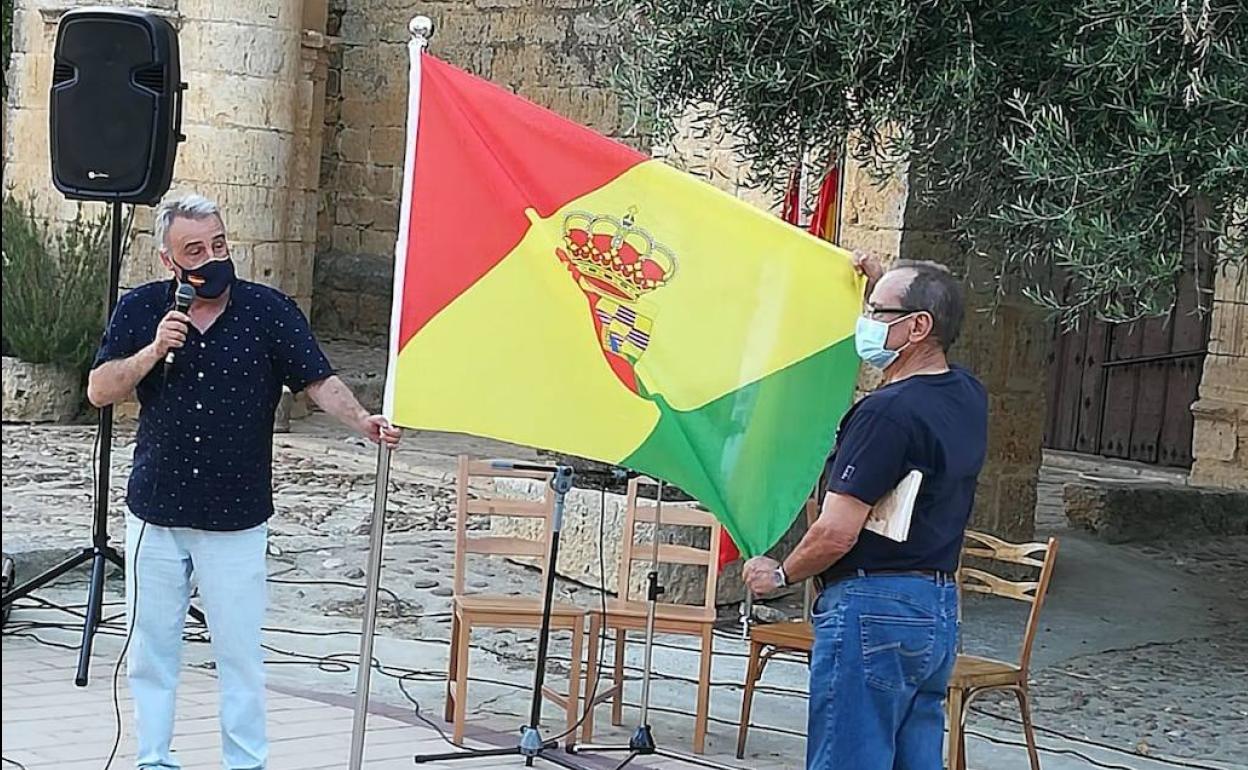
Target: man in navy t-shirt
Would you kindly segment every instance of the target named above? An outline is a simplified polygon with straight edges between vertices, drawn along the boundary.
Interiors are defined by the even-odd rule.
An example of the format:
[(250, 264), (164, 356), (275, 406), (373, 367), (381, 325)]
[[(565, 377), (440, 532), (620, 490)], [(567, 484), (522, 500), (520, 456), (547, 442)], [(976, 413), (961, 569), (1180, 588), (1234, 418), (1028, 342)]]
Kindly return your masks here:
[[(88, 382), (88, 398), (98, 407), (114, 404), (136, 391), (141, 407), (128, 493), (126, 596), (131, 633), (127, 674), (134, 697), (137, 740), (136, 767), (151, 770), (181, 767), (171, 748), (183, 626), (194, 579), (206, 612), (220, 686), (221, 765), (230, 770), (262, 770), (267, 762), (261, 629), (265, 609), (267, 521), (272, 514), (272, 437), (275, 413), (284, 386), (307, 393), (318, 406), (370, 440), (395, 445), (401, 434), (381, 416), (368, 413), (333, 371), (295, 301), (272, 288), (236, 278), (225, 229), (217, 204), (195, 194), (169, 199), (157, 210), (155, 228), (160, 258), (171, 279), (142, 285), (122, 297), (110, 320)], [(194, 296), (185, 313), (174, 308), (178, 286), (191, 286)]]
[[(955, 661), (958, 630), (957, 593), (954, 576), (987, 446), (987, 398), (984, 388), (968, 371), (948, 364), (946, 353), (958, 336), (964, 311), (960, 284), (945, 268), (932, 263), (901, 263), (882, 276), (876, 261), (859, 255), (855, 263), (867, 275), (869, 300), (855, 334), (859, 356), (884, 372), (884, 384), (849, 410), (839, 426), (835, 450), (825, 467), (821, 516), (782, 565), (763, 556), (746, 564), (746, 580), (752, 591), (760, 595), (791, 583), (818, 576), (823, 587), (814, 613), (815, 640), (811, 662), (807, 767), (864, 770), (938, 770), (942, 765), (945, 689)], [(871, 508), (914, 470), (922, 477), (908, 538), (900, 543), (863, 529)]]

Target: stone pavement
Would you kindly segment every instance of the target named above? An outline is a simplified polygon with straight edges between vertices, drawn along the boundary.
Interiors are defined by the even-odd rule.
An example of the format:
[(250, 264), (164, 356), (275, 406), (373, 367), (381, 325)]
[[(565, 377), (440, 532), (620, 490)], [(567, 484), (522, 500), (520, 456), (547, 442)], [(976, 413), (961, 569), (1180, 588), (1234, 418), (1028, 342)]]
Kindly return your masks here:
[[(112, 677), (120, 642), (102, 635), (93, 654), (91, 678), (86, 689), (72, 685), (77, 657), (75, 650), (49, 646), (28, 638), (5, 637), (3, 647), (3, 764), (30, 769), (101, 770), (106, 765), (115, 740)], [(346, 696), (315, 692), (292, 686), (270, 685), (268, 699), (268, 730), (270, 741), (270, 770), (310, 770), (348, 767), (354, 701)], [(183, 672), (179, 687), (174, 756), (189, 770), (215, 767), (219, 764), (220, 746), (217, 717), (218, 700), (215, 677), (194, 668)], [(411, 712), (371, 703), (363, 764), (370, 770), (390, 770), (413, 767), (413, 755), (459, 750), (443, 741), (434, 727), (419, 722)], [(120, 746), (110, 766), (117, 769), (133, 767), (132, 704), (122, 672), (117, 691), (124, 726)], [(522, 766), (522, 762), (500, 757), (422, 765), (437, 770)], [(469, 731), (471, 745), (486, 749), (513, 745), (512, 736), (479, 727)], [(632, 762), (629, 766), (644, 770), (664, 770), (678, 766), (670, 762)], [(590, 770), (602, 770), (617, 763), (587, 756), (581, 760)], [(43, 631), (44, 640), (68, 642), (70, 637), (61, 633)], [(449, 728), (438, 719), (439, 728)]]
[[(112, 699), (112, 674), (118, 643), (103, 638), (93, 659), (92, 677), (86, 689), (72, 685), (77, 653), (5, 637), (3, 652), (3, 751), (6, 764), (19, 763), (30, 770), (53, 768), (60, 770), (102, 770), (114, 744), (115, 726)], [(349, 705), (272, 689), (267, 703), (272, 770), (306, 770), (347, 767), (353, 712)], [(216, 679), (201, 671), (185, 670), (180, 683), (175, 755), (188, 770), (219, 765)], [(411, 767), (413, 752), (445, 750), (434, 729), (385, 713), (370, 715), (366, 745), (366, 766), (380, 770)], [(133, 767), (133, 740), (129, 732), (132, 708), (123, 673), (118, 693), (126, 729), (112, 768)], [(492, 767), (489, 762), (471, 762), (458, 767)]]
[[(1061, 528), (1051, 517), (1044, 523), (1063, 537), (1062, 553), (1034, 659), (1037, 722), (1050, 731), (1040, 741), (1053, 752), (1076, 750), (1106, 764), (1136, 768), (1165, 767), (1138, 754), (1180, 758), (1193, 767), (1231, 767), (1248, 755), (1248, 732), (1238, 728), (1248, 715), (1248, 641), (1240, 631), (1248, 621), (1248, 544), (1244, 538), (1189, 540), (1134, 546), (1110, 546)], [(345, 709), (353, 687), (375, 454), (315, 417), (294, 422), (293, 433), (277, 436), (277, 514), (271, 522), (270, 611), (266, 634), (270, 684), (289, 693)], [(374, 700), (387, 718), (409, 725), (413, 743), (429, 738), (414, 721), (409, 695), (430, 709), (438, 709), (446, 661), (451, 543), (447, 491), (456, 453), (510, 456), (515, 450), (488, 441), (419, 433), (395, 454), (376, 656), (391, 674), (374, 677)], [(82, 427), (5, 426), (4, 431), (4, 549), (19, 552), (19, 579), (87, 541), (92, 430)], [(503, 630), (474, 635), (470, 705), (474, 726), (508, 745), (514, 728), (525, 720), (535, 646), (532, 632)], [(778, 662), (769, 667), (756, 707), (758, 725), (750, 732), (749, 767), (801, 767), (807, 670), (800, 663)], [(667, 747), (688, 751), (696, 656), (685, 640), (669, 636), (656, 651), (655, 723)], [(710, 753), (727, 760), (734, 748), (745, 649), (732, 622), (736, 608), (727, 607), (716, 639)], [(1022, 752), (1001, 742), (1018, 742), (1013, 709), (987, 700), (969, 727), (986, 738), (971, 740), (972, 763), (980, 767), (1022, 767)], [(967, 650), (1012, 657), (1022, 621), (1017, 612), (970, 601), (964, 624)], [(537, 572), (516, 564), (482, 559), (470, 572), (469, 581), (507, 594), (537, 593)], [(86, 597), (80, 571), (38, 595), (67, 605)], [(128, 432), (122, 425), (113, 479), (114, 511), (120, 507), (130, 451)], [(185, 650), (189, 677), (212, 670), (206, 643), (190, 643)], [(560, 598), (588, 606), (598, 602), (598, 593), (574, 582), (560, 581)], [(1048, 752), (1044, 765), (1050, 769), (1095, 767), (1075, 755)], [(629, 701), (636, 701), (641, 644), (628, 647)], [(554, 640), (552, 679), (566, 672), (567, 639)], [(16, 618), (74, 621), (24, 603)], [(628, 728), (611, 728), (603, 710), (599, 740), (627, 740)], [(84, 696), (65, 673), (59, 696), (71, 707)], [(99, 652), (106, 667), (116, 658), (116, 638), (101, 635)], [(3, 653), (21, 652), (30, 640), (6, 634)], [(12, 706), (6, 668), (4, 719), (7, 743)], [(112, 720), (107, 697), (91, 712), (104, 721)], [(112, 580), (109, 597), (119, 600), (120, 580)], [(187, 629), (192, 642), (203, 641), (203, 630)], [(635, 722), (637, 711), (626, 708), (625, 725)], [(1087, 740), (1113, 747), (1099, 753)], [(318, 667), (315, 656), (334, 658)]]
[[(112, 673), (121, 643), (117, 628), (109, 624), (97, 638), (88, 687), (80, 689), (73, 685), (76, 637), (67, 630), (39, 630), (43, 645), (23, 632), (5, 635), (3, 643), (3, 754), (6, 766), (53, 770), (103, 770), (116, 733), (112, 697)], [(272, 770), (310, 770), (347, 767), (352, 715), (350, 693), (316, 690), (316, 677), (282, 675), (277, 661), (270, 661), (268, 719)], [(174, 752), (187, 770), (217, 767), (219, 752), (216, 686), (212, 673), (193, 663), (182, 672)], [(389, 704), (375, 694), (371, 704), (364, 767), (379, 770), (413, 767), (413, 754), (449, 750), (434, 728), (418, 721), (412, 709)], [(1107, 750), (1042, 734), (1040, 740), (1047, 770), (1089, 770), (1100, 767), (1133, 770), (1167, 770), (1181, 765)], [(725, 753), (731, 738), (721, 727), (707, 759), (735, 766), (772, 770), (801, 768), (801, 737), (752, 733), (751, 759), (738, 763)], [(1028, 766), (1017, 736), (974, 723), (968, 741), (972, 768), (1009, 770)], [(499, 730), (502, 722), (477, 715), (468, 729), (471, 745), (488, 748), (513, 745), (514, 736)], [(133, 766), (132, 705), (122, 676), (118, 693), (124, 728), (113, 769)], [(496, 758), (424, 765), (434, 769), (521, 767), (519, 760)], [(675, 759), (633, 761), (629, 766), (641, 770), (671, 770), (693, 766)], [(617, 768), (619, 757), (580, 755), (578, 760), (589, 770)], [(384, 661), (400, 658), (393, 639), (381, 639), (377, 654)], [(1182, 767), (1233, 770), (1243, 764), (1206, 761), (1185, 763)], [(13, 622), (19, 626), (34, 618), (47, 619), (44, 610), (18, 609)], [(603, 743), (626, 740), (626, 733), (608, 728), (599, 739)], [(672, 726), (665, 715), (654, 720), (661, 741)], [(340, 673), (354, 681), (354, 668), (347, 666)], [(375, 692), (384, 676), (374, 676)], [(679, 751), (681, 747), (667, 742), (666, 747)]]

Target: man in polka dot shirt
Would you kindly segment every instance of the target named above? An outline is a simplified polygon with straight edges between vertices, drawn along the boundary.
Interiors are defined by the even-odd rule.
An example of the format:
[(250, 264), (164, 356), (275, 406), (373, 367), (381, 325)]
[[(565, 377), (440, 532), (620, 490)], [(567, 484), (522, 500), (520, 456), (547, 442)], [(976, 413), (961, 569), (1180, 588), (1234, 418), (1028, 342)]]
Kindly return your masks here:
[[(219, 208), (201, 195), (187, 195), (167, 200), (157, 210), (155, 232), (162, 262), (172, 279), (142, 285), (122, 297), (107, 328), (88, 382), (88, 399), (98, 407), (114, 404), (136, 391), (141, 407), (132, 471), (127, 491), (127, 607), (133, 631), (127, 666), (137, 725), (137, 768), (180, 768), (171, 746), (183, 627), (194, 578), (207, 616), (219, 679), (223, 767), (233, 770), (264, 769), (267, 759), (261, 629), (265, 609), (267, 520), (272, 514), (272, 431), (283, 387), (306, 392), (318, 406), (373, 442), (397, 445), (401, 432), (364, 408), (333, 371), (297, 304), (277, 290), (237, 278)], [(186, 314), (173, 309), (178, 284), (191, 285), (196, 295)]]

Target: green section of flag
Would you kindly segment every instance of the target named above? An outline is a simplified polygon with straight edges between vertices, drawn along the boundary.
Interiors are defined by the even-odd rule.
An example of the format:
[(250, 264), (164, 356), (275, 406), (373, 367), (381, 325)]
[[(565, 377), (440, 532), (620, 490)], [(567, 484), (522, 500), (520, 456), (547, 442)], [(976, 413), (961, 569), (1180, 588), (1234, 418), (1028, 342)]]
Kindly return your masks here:
[(662, 416), (652, 433), (621, 465), (672, 483), (697, 499), (717, 516), (745, 557), (763, 554), (784, 535), (813, 489), (832, 446), (838, 422), (851, 403), (858, 370), (858, 361), (852, 336), (798, 362), (691, 411), (676, 411), (656, 394), (645, 394), (659, 405)]

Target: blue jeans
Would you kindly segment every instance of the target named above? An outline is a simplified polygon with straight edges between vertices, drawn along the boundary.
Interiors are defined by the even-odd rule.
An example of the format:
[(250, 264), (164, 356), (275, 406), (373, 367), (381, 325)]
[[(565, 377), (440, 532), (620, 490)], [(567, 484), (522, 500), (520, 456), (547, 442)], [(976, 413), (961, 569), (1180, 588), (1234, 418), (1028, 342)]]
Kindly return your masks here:
[(855, 770), (941, 770), (942, 756), (946, 686), (955, 661), (958, 632), (957, 591), (955, 582), (915, 576), (858, 576), (831, 583), (821, 593), (814, 611), (815, 638), (811, 661), (807, 762), (808, 770), (851, 768)]
[(219, 715), (222, 744), (222, 766), (228, 770), (263, 770), (268, 754), (265, 726), (265, 692), (261, 632), (266, 602), (266, 556), (267, 525), (229, 533), (147, 525), (132, 515), (127, 519), (127, 610), (133, 631), (127, 661), (128, 679), (134, 699), (137, 737), (136, 767), (148, 770), (182, 767), (171, 751), (183, 633), (194, 573), (208, 622), (219, 681)]

